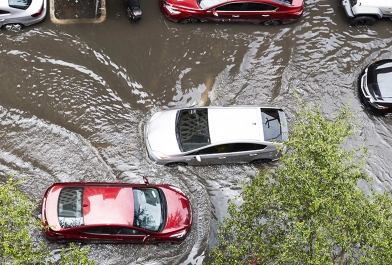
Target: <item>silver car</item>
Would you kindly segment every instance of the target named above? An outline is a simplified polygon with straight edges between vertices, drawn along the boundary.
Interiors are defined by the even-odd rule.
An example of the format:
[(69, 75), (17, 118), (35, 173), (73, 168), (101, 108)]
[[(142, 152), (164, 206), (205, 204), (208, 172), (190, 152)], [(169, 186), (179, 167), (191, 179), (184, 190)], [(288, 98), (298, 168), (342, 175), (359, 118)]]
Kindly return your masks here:
[(0, 28), (4, 28), (10, 30), (18, 30), (24, 27), (37, 23), (41, 21), (45, 18), (47, 9), (47, 0), (0, 0)]
[(280, 154), (277, 150), (288, 137), (288, 130), (285, 114), (282, 109), (270, 107), (248, 106), (231, 106), (229, 107), (196, 107), (166, 110), (155, 113), (145, 125), (145, 137), (148, 154), (151, 160), (160, 165), (172, 166), (183, 165), (202, 165), (217, 164), (263, 162), (279, 159)]

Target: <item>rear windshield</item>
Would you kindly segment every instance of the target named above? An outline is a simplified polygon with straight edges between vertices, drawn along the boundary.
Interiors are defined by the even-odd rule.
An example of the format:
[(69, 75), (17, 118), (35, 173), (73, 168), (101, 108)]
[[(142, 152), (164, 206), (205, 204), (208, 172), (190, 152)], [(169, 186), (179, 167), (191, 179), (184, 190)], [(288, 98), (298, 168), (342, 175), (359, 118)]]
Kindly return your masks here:
[(59, 196), (58, 207), (58, 213), (59, 223), (62, 228), (67, 228), (71, 227), (84, 226), (83, 215), (83, 209), (82, 205), (83, 201), (83, 188), (77, 188), (73, 187), (71, 188), (66, 188), (62, 189)]
[(379, 99), (385, 97), (392, 97), (392, 90), (390, 85), (392, 82), (392, 60), (385, 60), (381, 61), (375, 63), (369, 67), (367, 80), (368, 82), (368, 86), (371, 88), (370, 93), (372, 90), (375, 97)]
[(133, 225), (140, 228), (153, 231), (160, 231), (163, 229), (165, 217), (166, 209), (166, 204), (164, 199), (163, 194), (161, 195), (158, 189), (152, 188), (133, 188), (134, 202), (134, 220)]
[(204, 108), (198, 109), (187, 109), (178, 111), (177, 115), (176, 126), (176, 135), (180, 150), (184, 152), (196, 149), (210, 144), (210, 138), (208, 122), (208, 110)]
[(276, 141), (282, 140), (282, 134), (280, 122), (279, 111), (276, 109), (272, 109), (268, 110), (264, 109), (261, 109), (261, 113), (263, 125), (264, 136), (264, 140), (267, 141), (275, 140)]
[(32, 0), (8, 0), (8, 4), (10, 7), (19, 9), (26, 10), (31, 4)]

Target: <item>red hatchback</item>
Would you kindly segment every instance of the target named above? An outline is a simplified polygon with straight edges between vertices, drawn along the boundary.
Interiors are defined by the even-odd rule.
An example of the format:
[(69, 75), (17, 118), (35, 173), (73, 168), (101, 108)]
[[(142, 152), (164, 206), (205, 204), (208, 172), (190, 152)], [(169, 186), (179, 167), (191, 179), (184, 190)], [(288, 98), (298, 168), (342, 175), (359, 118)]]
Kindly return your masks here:
[(299, 20), (303, 13), (304, 7), (304, 0), (159, 0), (161, 10), (166, 17), (171, 21), (185, 24), (201, 22), (244, 22), (256, 24), (273, 25), (288, 24)]
[(150, 243), (167, 242), (180, 243), (185, 239), (190, 230), (192, 223), (192, 211), (190, 203), (185, 194), (177, 188), (167, 185), (149, 185), (148, 180), (144, 176), (145, 184), (113, 183), (99, 183), (95, 182), (89, 183), (78, 182), (64, 183), (56, 183), (46, 190), (42, 203), (42, 218), (46, 236), (49, 240), (66, 242), (71, 241), (77, 241), (91, 243)]

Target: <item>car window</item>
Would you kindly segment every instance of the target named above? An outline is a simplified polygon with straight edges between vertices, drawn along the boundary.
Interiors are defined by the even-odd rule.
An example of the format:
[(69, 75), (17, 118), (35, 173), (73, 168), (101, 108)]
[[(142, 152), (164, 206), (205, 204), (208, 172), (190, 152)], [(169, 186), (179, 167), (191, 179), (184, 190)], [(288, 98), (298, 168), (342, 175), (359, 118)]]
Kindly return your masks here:
[(83, 213), (83, 209), (82, 205), (83, 201), (83, 188), (70, 187), (72, 188), (63, 188), (60, 192), (58, 203), (58, 215), (59, 223), (62, 228), (66, 228), (80, 226), (84, 226)]
[(196, 149), (210, 144), (210, 138), (208, 122), (208, 110), (204, 108), (196, 109), (189, 109), (181, 110), (177, 113), (176, 126), (176, 135), (180, 150), (184, 152)]
[(282, 135), (280, 123), (279, 112), (277, 109), (261, 109), (261, 113), (263, 126), (264, 138), (265, 141), (278, 140), (282, 140)]
[(32, 0), (8, 0), (8, 4), (10, 7), (19, 9), (26, 10), (31, 4)]
[(246, 11), (272, 11), (277, 9), (277, 7), (271, 5), (260, 3), (248, 3), (246, 7)]
[(134, 217), (133, 226), (153, 231), (159, 231), (163, 228), (164, 220), (163, 216), (165, 211), (165, 206), (162, 201), (160, 193), (158, 189), (152, 188), (133, 188), (134, 202)]
[(232, 4), (223, 5), (215, 9), (218, 11), (241, 11), (243, 6), (243, 3), (230, 3)]
[(99, 226), (101, 227), (98, 227), (84, 228), (80, 230), (81, 232), (93, 234), (103, 234), (130, 235), (145, 235), (145, 234), (137, 230), (129, 228), (123, 227)]
[(107, 226), (101, 226), (103, 227), (99, 227), (85, 228), (80, 230), (81, 232), (95, 234), (112, 234), (113, 230), (111, 230), (111, 228)]
[(142, 232), (134, 229), (126, 228), (121, 228), (123, 227), (119, 228), (115, 227), (114, 229), (116, 234), (125, 235), (144, 235), (146, 234)]
[(221, 144), (223, 145), (218, 145), (206, 148), (198, 151), (197, 153), (198, 155), (209, 154), (213, 154), (226, 153), (230, 152), (231, 147), (230, 146), (229, 144)]
[(261, 150), (267, 147), (266, 146), (266, 145), (250, 143), (234, 143), (232, 148), (232, 152), (242, 152), (246, 151)]

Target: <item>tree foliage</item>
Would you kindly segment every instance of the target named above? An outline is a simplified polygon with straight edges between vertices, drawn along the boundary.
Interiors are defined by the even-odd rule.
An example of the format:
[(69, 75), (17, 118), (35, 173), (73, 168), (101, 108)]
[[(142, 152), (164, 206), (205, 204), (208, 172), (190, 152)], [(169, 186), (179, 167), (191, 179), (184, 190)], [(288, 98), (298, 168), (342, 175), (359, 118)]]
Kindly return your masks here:
[[(20, 182), (14, 182), (11, 177), (5, 185), (0, 185), (0, 264), (54, 264), (55, 260), (42, 242), (34, 242), (29, 233), (42, 229), (41, 220), (35, 219), (32, 215), (33, 210), (37, 207), (37, 202), (30, 201), (27, 196), (20, 191), (17, 186)], [(72, 244), (67, 248), (63, 248), (60, 255), (60, 264), (72, 264), (91, 265), (96, 263), (88, 259), (89, 249), (81, 249)]]
[(230, 201), (229, 208), (230, 218), (225, 218), (220, 225), (218, 232), (219, 243), (211, 252), (212, 264), (329, 264), (392, 264), (392, 231), (391, 200), (389, 192), (377, 193), (370, 187), (370, 191), (366, 194), (358, 186), (358, 181), (365, 180), (371, 185), (371, 179), (364, 173), (366, 149), (360, 147), (355, 150), (347, 150), (342, 146), (347, 138), (355, 135), (356, 124), (353, 113), (347, 107), (339, 111), (332, 121), (324, 118), (319, 105), (302, 105), (298, 112), (286, 145), (287, 151), (282, 157), (277, 168), (260, 170), (255, 178), (246, 183), (240, 197), (242, 203), (239, 207)]

